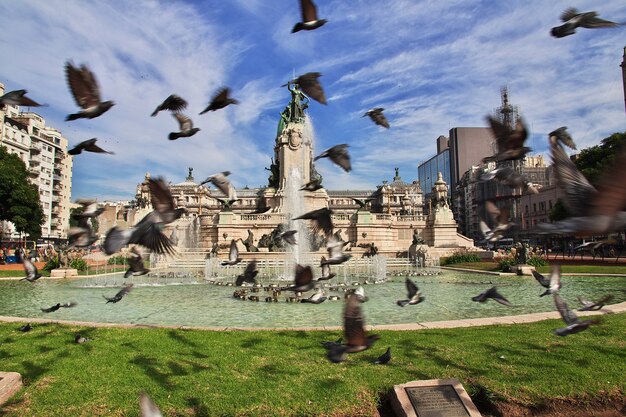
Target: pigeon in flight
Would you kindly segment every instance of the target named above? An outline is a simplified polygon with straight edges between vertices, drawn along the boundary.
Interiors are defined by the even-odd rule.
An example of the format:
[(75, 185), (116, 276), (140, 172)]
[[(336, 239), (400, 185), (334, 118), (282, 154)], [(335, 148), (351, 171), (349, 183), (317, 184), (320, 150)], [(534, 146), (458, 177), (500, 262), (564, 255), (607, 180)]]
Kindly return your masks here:
[(390, 126), (384, 114), (383, 115), (384, 108), (375, 108), (370, 110), (369, 110), (361, 117), (369, 116), (372, 121), (377, 125), (383, 126), (385, 128), (389, 128)]
[(22, 281), (27, 281), (33, 283), (37, 280), (42, 276), (38, 271), (36, 267), (32, 261), (28, 257), (24, 257), (23, 262), (23, 266), (27, 276), (19, 280)]
[(324, 256), (321, 257), (321, 262), (322, 276), (316, 280), (320, 281), (329, 280), (336, 276), (336, 274), (330, 272), (330, 264), (329, 264)]
[(578, 311), (595, 311), (599, 310), (608, 302), (612, 300), (613, 296), (609, 295), (603, 297), (595, 302), (587, 300), (581, 297), (577, 297), (580, 303), (583, 304), (583, 307), (578, 309)]
[(301, 292), (305, 292), (310, 290), (314, 288), (315, 282), (313, 279), (313, 272), (310, 266), (306, 266), (304, 267), (298, 264), (296, 264), (294, 281), (294, 285), (287, 287), (281, 289), (287, 291)]
[(92, 339), (84, 337), (79, 334), (76, 334), (75, 337), (74, 342), (77, 344), (83, 344), (88, 342), (92, 340)]
[(142, 218), (142, 220), (133, 227), (128, 229), (121, 229), (117, 226), (110, 229), (106, 236), (102, 246), (103, 250), (107, 255), (111, 255), (117, 252), (124, 246), (128, 244), (139, 244), (158, 254), (168, 254), (172, 255), (176, 253), (172, 243), (168, 237), (161, 231), (164, 224), (158, 212), (152, 211)]
[(375, 198), (371, 198), (371, 197), (364, 200), (353, 198), (352, 199), (359, 207), (357, 210), (357, 212), (366, 207), (366, 205), (370, 202), (375, 200)]
[(310, 72), (304, 74), (282, 86), (285, 86), (289, 84), (297, 84), (300, 89), (308, 96), (312, 98), (322, 104), (326, 105), (327, 102), (323, 88), (318, 79), (322, 74), (318, 72)]
[(230, 171), (226, 171), (219, 173), (215, 174), (208, 177), (200, 183), (203, 185), (210, 182), (214, 185), (230, 200), (236, 200), (237, 198), (236, 192), (234, 187), (231, 183), (227, 178), (231, 173)]
[(372, 362), (375, 364), (388, 364), (391, 359), (391, 349), (392, 348), (388, 347), (385, 353), (379, 357), (374, 361)]
[(248, 264), (243, 274), (244, 275), (239, 275), (236, 279), (236, 286), (241, 286), (245, 282), (251, 284), (257, 284), (256, 277), (258, 273), (256, 260), (251, 260)]
[(418, 288), (416, 284), (410, 279), (406, 278), (405, 282), (408, 294), (408, 300), (398, 300), (397, 305), (404, 307), (407, 305), (414, 305), (422, 302), (425, 298), (421, 293)]
[(554, 302), (563, 320), (567, 326), (562, 328), (555, 329), (554, 333), (560, 336), (565, 336), (586, 330), (590, 325), (599, 323), (599, 320), (587, 320), (581, 321), (571, 309), (567, 305), (564, 300), (562, 300), (558, 293), (554, 293)]
[(287, 243), (291, 245), (296, 245), (297, 243), (295, 238), (295, 234), (298, 232), (295, 230), (290, 230), (281, 234), (280, 237)]
[(99, 208), (96, 200), (90, 199), (79, 199), (75, 202), (82, 206), (82, 211), (73, 215), (74, 218), (78, 220), (85, 218), (95, 218), (99, 216), (104, 210), (104, 208)]
[(345, 242), (333, 235), (328, 239), (326, 247), (329, 254), (329, 259), (321, 259), (321, 266), (328, 265), (338, 265), (343, 263), (349, 260), (353, 256), (349, 255), (345, 255), (343, 252), (343, 247), (350, 242)]
[(124, 277), (125, 279), (131, 276), (141, 276), (146, 274), (151, 271), (145, 267), (143, 258), (137, 248), (133, 247), (130, 252), (130, 256), (127, 258), (129, 269), (125, 272)]
[(507, 306), (512, 307), (512, 305), (505, 297), (498, 293), (495, 286), (488, 290), (478, 295), (479, 296), (472, 297), (472, 301), (484, 303), (490, 298), (503, 305)]
[(595, 28), (617, 27), (620, 24), (602, 19), (598, 17), (598, 13), (594, 11), (588, 12), (580, 12), (575, 8), (568, 8), (561, 15), (561, 21), (565, 23), (560, 26), (554, 27), (550, 30), (553, 37), (560, 38), (573, 35), (578, 27), (594, 29)]
[(321, 179), (314, 179), (309, 182), (300, 188), (300, 190), (310, 191), (313, 192), (323, 188), (321, 184)]
[(503, 124), (492, 116), (487, 116), (487, 120), (496, 139), (497, 151), (495, 155), (483, 158), (483, 163), (495, 161), (515, 160), (523, 158), (525, 154), (531, 151), (531, 148), (525, 147), (523, 145), (528, 135), (527, 129), (522, 119), (518, 118), (514, 129), (513, 130)]
[(350, 172), (351, 170), (350, 156), (347, 150), (349, 146), (348, 144), (340, 144), (332, 147), (323, 152), (319, 155), (314, 158), (314, 161), (326, 157), (330, 158), (332, 162), (344, 169), (346, 172)]
[(325, 296), (323, 291), (319, 290), (312, 295), (308, 298), (302, 299), (301, 302), (302, 303), (320, 304), (328, 299), (327, 298), (326, 296)]
[(68, 151), (68, 154), (72, 155), (76, 155), (80, 154), (84, 151), (97, 153), (114, 154), (114, 152), (107, 151), (101, 148), (96, 144), (98, 138), (93, 138), (81, 142)]
[(565, 145), (574, 150), (577, 149), (576, 145), (571, 136), (567, 131), (567, 126), (563, 126), (553, 131), (548, 134), (550, 144), (554, 146), (555, 145), (559, 144), (559, 142)]
[(541, 297), (557, 293), (561, 287), (561, 281), (560, 283), (561, 274), (560, 265), (552, 265), (550, 278), (548, 280), (546, 277), (534, 270), (533, 269), (532, 273), (535, 278), (542, 286), (546, 288), (546, 291), (539, 296)]
[(324, 19), (318, 19), (316, 7), (312, 0), (300, 0), (300, 5), (302, 18), (302, 22), (297, 22), (293, 28), (291, 33), (295, 33), (302, 30), (313, 30), (318, 28), (328, 22)]
[(25, 96), (27, 94), (27, 90), (22, 89), (8, 92), (1, 96), (0, 97), (0, 110), (6, 105), (24, 106), (31, 107), (38, 107), (42, 105)]
[(134, 284), (131, 284), (124, 286), (119, 292), (115, 294), (115, 296), (110, 298), (105, 296), (102, 296), (108, 301), (105, 303), (116, 303), (120, 301), (126, 294), (130, 292), (133, 287)]
[(201, 129), (197, 128), (194, 128), (192, 120), (187, 116), (181, 113), (175, 112), (177, 113), (172, 113), (173, 117), (178, 121), (180, 130), (179, 132), (171, 132), (168, 136), (168, 140), (175, 140), (182, 137), (190, 137), (196, 134)]
[(68, 234), (68, 242), (70, 248), (82, 248), (89, 247), (95, 243), (98, 239), (98, 236), (93, 228), (89, 219), (85, 217), (78, 219), (78, 225), (69, 229)]
[(486, 210), (492, 219), (495, 225), (493, 229), (490, 228), (485, 221), (481, 219), (479, 223), (480, 230), (487, 242), (494, 242), (502, 238), (505, 232), (512, 227), (513, 223), (509, 222), (509, 208), (504, 208), (500, 209), (491, 201), (486, 201), (485, 206)]
[(238, 257), (239, 252), (237, 247), (236, 240), (232, 239), (230, 244), (229, 257), (228, 261), (222, 261), (221, 264), (222, 266), (229, 265), (234, 265), (240, 262), (243, 259)]
[(65, 120), (69, 121), (81, 118), (87, 118), (91, 119), (99, 116), (110, 109), (114, 105), (114, 101), (101, 101), (99, 86), (94, 75), (84, 63), (80, 68), (75, 67), (71, 61), (68, 61), (65, 66), (66, 78), (71, 92), (78, 106), (84, 110), (77, 113), (68, 115)]
[(203, 111), (199, 113), (201, 115), (209, 111), (215, 111), (223, 108), (231, 104), (239, 104), (239, 101), (230, 97), (230, 89), (226, 87), (223, 87), (214, 95), (211, 101), (207, 107)]
[(140, 395), (140, 405), (141, 417), (163, 417), (162, 413), (158, 407), (148, 396), (144, 391)]
[(176, 204), (169, 187), (165, 180), (161, 177), (156, 178), (150, 178), (148, 183), (151, 199), (151, 203), (153, 208), (158, 214), (161, 220), (164, 224), (168, 224), (180, 218), (186, 212), (186, 208), (175, 208)]
[(349, 294), (346, 299), (343, 313), (344, 321), (344, 337), (345, 343), (335, 346), (331, 346), (328, 350), (327, 355), (328, 359), (335, 363), (344, 362), (347, 358), (347, 353), (354, 353), (363, 351), (369, 349), (376, 340), (380, 339), (380, 336), (376, 334), (371, 335), (367, 335), (365, 329), (365, 325), (361, 305), (362, 303), (355, 294)]
[(494, 179), (501, 183), (514, 189), (522, 187), (523, 192), (529, 192), (535, 194), (539, 192), (535, 186), (530, 182), (528, 182), (526, 178), (511, 167), (503, 166), (483, 174), (480, 179), (483, 181), (488, 181)]
[(177, 95), (172, 94), (163, 101), (154, 111), (151, 115), (153, 117), (157, 115), (161, 111), (165, 110), (169, 110), (176, 113), (180, 112), (186, 108), (188, 103), (184, 99)]
[(53, 312), (58, 310), (61, 308), (71, 308), (76, 306), (78, 304), (75, 302), (69, 302), (64, 304), (58, 303), (48, 308), (41, 308), (41, 311), (47, 313)]
[(320, 209), (314, 210), (306, 213), (298, 217), (294, 218), (294, 220), (302, 219), (313, 220), (315, 221), (314, 230), (315, 235), (320, 229), (324, 232), (326, 236), (331, 236), (333, 228), (332, 218), (331, 220), (332, 211), (328, 208), (322, 208)]

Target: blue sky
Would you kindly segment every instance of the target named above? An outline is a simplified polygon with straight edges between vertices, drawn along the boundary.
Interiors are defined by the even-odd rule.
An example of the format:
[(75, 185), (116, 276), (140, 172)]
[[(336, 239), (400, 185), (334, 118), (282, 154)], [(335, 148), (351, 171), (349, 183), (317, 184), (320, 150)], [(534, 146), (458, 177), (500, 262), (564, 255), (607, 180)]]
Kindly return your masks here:
[[(313, 101), (308, 110), (314, 126), (316, 153), (338, 143), (350, 143), (354, 170), (348, 174), (324, 160), (317, 165), (329, 189), (371, 189), (392, 176), (397, 165), (404, 180), (416, 180), (418, 163), (436, 154), (435, 139), (457, 126), (485, 126), (484, 117), (500, 104), (499, 87), (508, 85), (512, 103), (518, 105), (533, 134), (528, 143), (540, 154), (546, 151), (546, 133), (565, 124), (581, 148), (595, 144), (613, 132), (626, 130), (620, 63), (626, 40), (626, 27), (582, 31), (560, 40), (549, 36), (550, 28), (559, 24), (560, 12), (571, 6), (583, 11), (597, 10), (602, 18), (626, 22), (626, 4), (622, 0), (565, 2), (537, 0), (513, 1), (317, 0), (318, 14), (329, 22), (317, 31), (289, 33), (300, 17), (298, 0), (112, 1), (0, 1), (1, 40), (0, 80), (8, 90), (26, 88), (33, 99), (50, 105), (36, 110), (74, 144), (93, 137), (117, 155), (82, 154), (74, 159), (73, 198), (131, 199), (146, 171), (180, 183), (191, 165), (197, 182), (216, 171), (230, 170), (235, 187), (266, 185), (279, 114), (289, 100), (288, 90), (278, 87), (296, 74), (319, 70), (328, 101), (327, 107)], [(79, 64), (86, 63), (96, 74), (104, 100), (115, 100), (116, 106), (97, 119), (64, 122), (65, 115), (77, 110), (66, 84), (63, 67), (68, 58)], [(176, 92), (190, 102), (186, 112), (201, 131), (191, 138), (169, 142), (166, 135), (178, 127), (174, 119), (165, 112), (152, 119), (149, 115), (166, 96)], [(211, 114), (198, 115), (220, 86), (229, 86), (241, 104)], [(372, 107), (384, 107), (392, 128), (386, 130), (360, 116)]]

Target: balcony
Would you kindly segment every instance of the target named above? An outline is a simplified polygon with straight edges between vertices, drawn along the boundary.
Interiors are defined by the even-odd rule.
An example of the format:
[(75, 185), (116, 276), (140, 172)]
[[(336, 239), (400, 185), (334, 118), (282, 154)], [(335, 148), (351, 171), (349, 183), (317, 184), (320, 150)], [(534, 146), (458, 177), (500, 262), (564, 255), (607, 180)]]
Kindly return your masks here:
[(38, 177), (41, 172), (41, 170), (39, 166), (31, 166), (28, 170), (29, 175), (35, 176), (36, 177), (37, 175)]
[(56, 181), (62, 181), (62, 177), (60, 175), (54, 174), (53, 176), (53, 180)]
[(37, 143), (31, 142), (30, 148), (30, 152), (33, 154), (37, 154), (41, 152), (42, 150), (41, 145), (40, 145)]

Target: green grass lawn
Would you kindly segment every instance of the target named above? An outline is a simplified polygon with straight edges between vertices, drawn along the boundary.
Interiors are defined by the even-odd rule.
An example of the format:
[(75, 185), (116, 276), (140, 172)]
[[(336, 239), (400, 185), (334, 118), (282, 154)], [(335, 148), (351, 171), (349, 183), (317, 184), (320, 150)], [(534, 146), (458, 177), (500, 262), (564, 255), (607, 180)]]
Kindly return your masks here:
[[(458, 378), (472, 396), (493, 401), (513, 401), (523, 404), (538, 404), (549, 398), (580, 398), (620, 396), (626, 391), (626, 363), (624, 356), (626, 345), (626, 313), (603, 316), (603, 323), (584, 332), (563, 338), (552, 334), (552, 330), (563, 323), (555, 320), (511, 326), (391, 332), (380, 331), (382, 338), (370, 350), (352, 355), (343, 364), (331, 364), (319, 342), (338, 338), (340, 332), (320, 331), (232, 331), (224, 332), (146, 328), (83, 328), (53, 324), (39, 324), (29, 333), (18, 332), (16, 323), (0, 323), (0, 370), (21, 372), (25, 386), (4, 408), (4, 416), (139, 416), (138, 395), (143, 389), (152, 397), (166, 416), (348, 416), (371, 415), (380, 400), (395, 385), (418, 379)], [(370, 364), (390, 345), (393, 358), (388, 366)], [(82, 345), (73, 344), (73, 336), (78, 331), (94, 340)]]
[[(626, 274), (626, 266), (620, 265), (561, 265), (561, 273), (570, 273), (574, 274), (579, 273), (608, 274)], [(479, 270), (501, 272), (497, 262), (477, 262), (475, 263), (461, 263), (446, 265), (447, 267), (472, 269)], [(543, 273), (550, 273), (550, 265), (537, 268), (537, 271)]]

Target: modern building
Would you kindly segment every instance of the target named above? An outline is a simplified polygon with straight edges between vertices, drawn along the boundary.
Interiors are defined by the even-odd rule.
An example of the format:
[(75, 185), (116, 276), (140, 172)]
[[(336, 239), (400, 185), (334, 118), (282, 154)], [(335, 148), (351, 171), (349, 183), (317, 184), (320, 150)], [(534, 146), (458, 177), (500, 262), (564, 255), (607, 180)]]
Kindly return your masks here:
[[(17, 106), (10, 105), (0, 110), (0, 119), (2, 123), (0, 130), (0, 146), (4, 146), (9, 152), (18, 155), (25, 164), (29, 174), (29, 180), (38, 186), (45, 222), (42, 226), (42, 238), (66, 239), (69, 222), (72, 172), (73, 161), (71, 156), (67, 154), (68, 141), (59, 130), (46, 125), (45, 119), (33, 112), (24, 112)], [(4, 94), (4, 85), (0, 83), (0, 95)], [(12, 230), (12, 237), (18, 237)]]
[(437, 139), (437, 154), (426, 161), (418, 165), (418, 176), (421, 189), (425, 192), (424, 197), (425, 201), (429, 200), (432, 188), (437, 180), (439, 172), (441, 173), (446, 183), (451, 184), (450, 155), (450, 151), (448, 145), (448, 138), (444, 136), (439, 136)]

